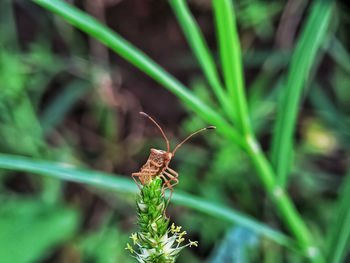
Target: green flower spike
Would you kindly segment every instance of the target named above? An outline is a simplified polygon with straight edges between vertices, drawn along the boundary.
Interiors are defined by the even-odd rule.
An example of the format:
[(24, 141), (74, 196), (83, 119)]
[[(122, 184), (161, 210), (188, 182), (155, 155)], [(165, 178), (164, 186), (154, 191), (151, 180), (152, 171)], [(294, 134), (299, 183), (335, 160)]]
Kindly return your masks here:
[(143, 185), (141, 192), (137, 199), (138, 218), (139, 232), (135, 233), (130, 236), (132, 240), (133, 246), (128, 243), (126, 249), (130, 251), (133, 256), (141, 263), (174, 263), (180, 252), (184, 248), (188, 246), (198, 246), (198, 241), (189, 241), (189, 243), (185, 245), (179, 245), (185, 240), (186, 230), (180, 233), (182, 226), (175, 226), (174, 223), (169, 227), (169, 220), (165, 216), (166, 202), (165, 198), (162, 194), (162, 180), (158, 177), (156, 177), (147, 184)]

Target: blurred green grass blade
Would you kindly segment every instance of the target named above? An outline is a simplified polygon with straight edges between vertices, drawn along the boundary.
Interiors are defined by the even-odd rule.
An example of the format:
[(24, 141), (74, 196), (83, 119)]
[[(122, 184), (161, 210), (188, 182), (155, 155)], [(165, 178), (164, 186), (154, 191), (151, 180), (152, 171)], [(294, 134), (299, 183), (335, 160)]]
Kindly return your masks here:
[(42, 139), (42, 131), (38, 120), (35, 113), (35, 110), (27, 94), (23, 93), (16, 99), (18, 99), (16, 103), (11, 103), (7, 108), (11, 115), (11, 121), (2, 124), (2, 129), (0, 129), (0, 133), (9, 150), (13, 153), (18, 153), (37, 157), (40, 156), (40, 151), (45, 148), (45, 143)]
[(130, 180), (122, 177), (110, 175), (101, 172), (77, 169), (72, 165), (64, 163), (55, 163), (44, 161), (40, 161), (33, 159), (23, 157), (0, 154), (0, 168), (28, 172), (56, 178), (63, 180), (92, 185), (94, 186), (126, 193), (136, 193), (137, 189), (136, 185)]
[(258, 248), (260, 241), (257, 235), (252, 231), (240, 226), (235, 226), (229, 230), (223, 240), (217, 245), (209, 259), (205, 262), (210, 263), (227, 263), (229, 262), (242, 263), (257, 262), (257, 255), (260, 253)]
[(11, 0), (3, 0), (1, 1), (0, 2), (0, 45), (3, 45), (7, 47), (11, 47), (12, 50), (17, 50), (18, 47), (17, 42), (18, 41), (17, 30), (15, 23), (15, 21), (13, 11), (13, 4)]
[(347, 175), (344, 179), (345, 183), (344, 184), (341, 192), (338, 199), (338, 205), (336, 213), (334, 213), (333, 222), (330, 226), (328, 234), (328, 241), (326, 249), (327, 261), (329, 263), (337, 263), (344, 262), (345, 257), (349, 254), (350, 230), (350, 209), (349, 205), (350, 199), (350, 170)]
[(290, 168), (294, 132), (298, 110), (303, 89), (309, 73), (313, 64), (317, 51), (321, 45), (330, 21), (333, 4), (333, 0), (317, 0), (313, 2), (310, 14), (303, 29), (294, 52), (287, 77), (285, 88), (281, 90), (281, 95), (278, 106), (278, 111), (273, 137), (271, 159), (279, 181), (282, 186), (286, 185), (288, 175)]
[(255, 220), (251, 219), (248, 217), (224, 206), (217, 203), (213, 202), (200, 198), (179, 191), (175, 191), (172, 198), (172, 202), (206, 213), (218, 218), (224, 220), (246, 227), (261, 235), (269, 238), (280, 244), (285, 246), (291, 249), (296, 249), (296, 243), (291, 239), (276, 231), (267, 226), (263, 225)]
[(329, 35), (331, 36), (328, 36), (330, 43), (330, 44), (324, 47), (327, 51), (330, 56), (345, 70), (349, 73), (350, 71), (350, 57), (349, 53), (340, 41), (333, 35)]
[(129, 62), (138, 68), (165, 87), (177, 96), (190, 108), (212, 125), (215, 125), (223, 133), (240, 145), (243, 144), (240, 135), (218, 113), (200, 100), (181, 83), (141, 51), (128, 42), (116, 33), (111, 30), (107, 27), (103, 25), (95, 19), (76, 8), (60, 0), (32, 0), (32, 1), (57, 14), (76, 27), (97, 39), (110, 48)]
[[(94, 186), (125, 193), (137, 193), (138, 189), (136, 185), (131, 179), (127, 179), (120, 176), (106, 174), (101, 172), (77, 169), (69, 165), (35, 160), (23, 157), (0, 154), (0, 168), (28, 172), (57, 178), (64, 180), (80, 183), (88, 184)], [(263, 224), (235, 211), (234, 210), (213, 202), (187, 194), (176, 191), (173, 196), (172, 202), (183, 205), (230, 222), (244, 226), (280, 244), (288, 247), (294, 249), (295, 245), (294, 241), (285, 235)]]
[(42, 139), (42, 133), (41, 128), (36, 116), (35, 110), (29, 97), (26, 92), (26, 85), (28, 81), (27, 75), (23, 74), (25, 68), (20, 59), (20, 56), (15, 53), (8, 52), (6, 49), (0, 49), (0, 83), (3, 83), (0, 98), (0, 103), (2, 107), (2, 110), (0, 118), (1, 122), (0, 137), (2, 137), (2, 141), (0, 143), (5, 146), (8, 150), (33, 156), (34, 155), (39, 156), (39, 146), (43, 144)]
[(214, 0), (213, 3), (216, 26), (217, 30), (220, 55), (224, 79), (228, 92), (229, 99), (235, 110), (237, 125), (244, 134), (250, 134), (250, 124), (244, 87), (243, 72), (242, 58), (239, 39), (236, 25), (235, 16), (232, 0)]
[(125, 253), (125, 245), (129, 240), (127, 235), (117, 228), (115, 224), (106, 225), (106, 224), (101, 227), (94, 232), (90, 232), (86, 234), (82, 239), (81, 237), (77, 246), (82, 256), (80, 262), (107, 263), (114, 263), (118, 262), (127, 263), (134, 263), (129, 254)]
[(77, 211), (61, 204), (49, 205), (46, 203), (35, 200), (31, 200), (26, 197), (22, 199), (13, 198), (1, 198), (0, 217), (0, 247), (1, 263), (17, 263), (40, 262), (43, 258), (47, 257), (55, 246), (61, 246), (62, 243), (72, 238), (79, 227), (79, 216)]
[(49, 105), (47, 107), (41, 116), (40, 121), (42, 128), (44, 134), (48, 134), (61, 122), (65, 115), (75, 104), (81, 97), (89, 91), (91, 87), (91, 83), (86, 81), (77, 79), (70, 82), (67, 86), (61, 93), (56, 96), (54, 101)]
[(187, 5), (185, 0), (168, 0), (177, 18), (189, 44), (199, 63), (207, 79), (215, 94), (225, 111), (229, 118), (233, 118), (234, 113), (232, 105), (229, 102), (222, 86), (216, 67), (214, 60), (210, 52), (209, 48), (201, 31), (199, 27), (191, 13)]

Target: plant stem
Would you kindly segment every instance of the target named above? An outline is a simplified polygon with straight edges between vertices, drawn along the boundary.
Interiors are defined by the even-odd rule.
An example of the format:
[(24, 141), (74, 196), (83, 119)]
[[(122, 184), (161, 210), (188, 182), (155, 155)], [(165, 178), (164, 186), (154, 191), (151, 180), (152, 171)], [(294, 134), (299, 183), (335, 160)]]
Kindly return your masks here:
[(200, 65), (213, 91), (224, 110), (227, 116), (235, 123), (234, 114), (235, 116), (235, 111), (228, 99), (225, 91), (224, 90), (219, 77), (214, 60), (210, 52), (209, 48), (201, 31), (198, 25), (190, 12), (185, 0), (169, 0), (169, 3), (173, 10), (179, 22), (188, 42)]
[(277, 118), (275, 124), (272, 142), (271, 161), (281, 186), (286, 187), (293, 157), (293, 144), (294, 140), (293, 136), (295, 130), (298, 113), (306, 81), (308, 80), (314, 62), (317, 57), (317, 52), (321, 45), (331, 20), (331, 15), (333, 8), (333, 0), (315, 0), (312, 5), (310, 14), (300, 36), (292, 58), (285, 86), (281, 91), (281, 96), (278, 103)]
[(247, 104), (247, 98), (244, 87), (242, 59), (234, 10), (232, 0), (214, 0), (213, 3), (215, 18), (217, 28), (223, 72), (230, 99), (234, 105), (236, 110), (236, 118), (238, 121), (238, 126), (241, 133), (246, 142), (245, 149), (250, 157), (265, 188), (280, 214), (284, 222), (296, 238), (304, 254), (313, 262), (324, 262), (323, 258), (316, 247), (309, 231), (305, 223), (295, 207), (288, 194), (280, 185), (276, 175), (271, 165), (261, 150), (259, 145), (254, 135), (250, 122)]
[(244, 83), (242, 59), (240, 44), (238, 33), (236, 28), (234, 8), (231, 0), (214, 0), (213, 5), (217, 30), (221, 61), (225, 83), (228, 91), (229, 102), (232, 104), (235, 110), (235, 115), (236, 123), (242, 133), (247, 134), (250, 130), (250, 123), (244, 87)]
[(300, 215), (288, 194), (278, 183), (274, 172), (269, 162), (261, 150), (259, 145), (253, 136), (247, 136), (247, 145), (246, 149), (269, 195), (274, 202), (282, 218), (289, 229), (293, 234), (297, 240), (304, 254), (314, 263), (323, 263), (325, 261), (319, 250), (314, 242), (310, 233), (305, 223), (302, 219)]

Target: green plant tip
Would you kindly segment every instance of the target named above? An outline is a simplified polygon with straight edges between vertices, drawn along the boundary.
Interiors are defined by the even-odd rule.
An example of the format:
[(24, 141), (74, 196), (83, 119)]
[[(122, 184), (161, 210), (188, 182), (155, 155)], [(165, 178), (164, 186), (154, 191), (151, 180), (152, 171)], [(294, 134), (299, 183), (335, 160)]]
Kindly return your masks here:
[(158, 177), (156, 177), (147, 184), (143, 185), (140, 194), (137, 198), (138, 220), (139, 231), (130, 236), (133, 246), (128, 243), (125, 249), (130, 251), (131, 255), (136, 258), (139, 263), (174, 263), (176, 260), (181, 250), (188, 246), (198, 246), (198, 242), (189, 240), (187, 244), (181, 245), (185, 240), (186, 231), (181, 231), (182, 226), (175, 226), (174, 222), (169, 228), (169, 219), (165, 217), (166, 200), (162, 193), (162, 180)]

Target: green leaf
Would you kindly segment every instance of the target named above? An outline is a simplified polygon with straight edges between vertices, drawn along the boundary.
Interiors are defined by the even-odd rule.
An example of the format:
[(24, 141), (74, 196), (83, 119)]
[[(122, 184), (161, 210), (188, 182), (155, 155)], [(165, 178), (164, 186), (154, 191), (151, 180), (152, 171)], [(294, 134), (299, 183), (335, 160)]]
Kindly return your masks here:
[(123, 235), (114, 224), (110, 226), (104, 226), (96, 232), (89, 233), (88, 235), (84, 236), (78, 244), (79, 249), (82, 255), (82, 262), (106, 263), (125, 262), (134, 262), (125, 252), (125, 245), (128, 239), (127, 236)]
[(243, 72), (242, 58), (239, 39), (236, 25), (235, 16), (232, 0), (214, 0), (213, 3), (215, 19), (218, 36), (220, 55), (224, 78), (228, 93), (230, 103), (232, 104), (235, 110), (237, 125), (244, 134), (250, 134), (250, 123), (244, 87)]
[(344, 184), (341, 192), (338, 199), (338, 204), (336, 213), (334, 213), (333, 223), (330, 224), (330, 228), (328, 234), (328, 241), (326, 249), (327, 261), (329, 263), (336, 263), (345, 262), (344, 260), (349, 251), (350, 233), (350, 209), (349, 205), (350, 199), (350, 171), (344, 179)]
[(316, 56), (317, 50), (320, 48), (330, 21), (333, 4), (333, 0), (315, 0), (311, 8), (311, 12), (303, 29), (292, 58), (288, 73), (285, 87), (281, 92), (281, 97), (278, 104), (278, 112), (272, 144), (272, 148), (271, 159), (277, 175), (279, 183), (283, 186), (287, 184), (287, 179), (291, 164), (291, 158), (293, 141), (293, 137), (300, 100), (302, 96), (302, 91)]
[(210, 52), (209, 48), (201, 31), (198, 25), (190, 12), (185, 0), (168, 0), (176, 16), (185, 35), (187, 40), (203, 71), (206, 77), (216, 96), (223, 107), (228, 117), (232, 119), (234, 116), (234, 110), (232, 106), (229, 102), (226, 94), (223, 89), (216, 67), (214, 60)]
[(333, 59), (340, 66), (348, 73), (350, 72), (350, 56), (348, 51), (347, 50), (339, 40), (334, 35), (330, 35), (328, 36), (330, 43), (330, 44), (323, 48), (327, 49), (328, 53)]
[[(0, 44), (1, 46), (10, 44), (12, 49), (16, 49), (18, 47), (17, 44), (18, 37), (17, 34), (16, 26), (13, 12), (13, 8), (12, 1), (8, 0), (4, 0), (0, 2), (0, 34), (1, 32), (0, 39)], [(5, 70), (3, 67), (1, 71)]]
[(173, 196), (171, 201), (178, 204), (209, 214), (220, 219), (234, 223), (245, 227), (252, 230), (256, 233), (269, 238), (282, 245), (284, 245), (292, 249), (296, 249), (296, 244), (291, 239), (287, 238), (269, 227), (263, 225), (259, 222), (246, 216), (223, 205), (200, 198), (178, 191), (175, 192)]
[(72, 237), (78, 226), (78, 215), (76, 211), (66, 207), (57, 205), (53, 206), (35, 200), (7, 199), (2, 198), (0, 210), (0, 254), (2, 263), (22, 263), (39, 262), (40, 259), (48, 255), (54, 247), (60, 244), (69, 238)]
[(209, 259), (208, 263), (225, 263), (229, 262), (242, 263), (254, 262), (253, 258), (257, 259), (259, 239), (256, 234), (242, 227), (235, 227), (230, 229), (213, 254)]
[[(77, 169), (70, 165), (35, 160), (28, 158), (8, 155), (0, 154), (0, 168), (29, 172), (46, 176), (49, 176), (69, 181), (88, 184), (94, 186), (125, 193), (130, 193), (135, 194), (138, 190), (137, 186), (131, 179), (127, 179), (120, 176), (112, 175), (94, 171)], [(177, 191), (172, 198), (172, 203), (180, 204), (233, 223), (238, 224), (250, 229), (258, 234), (265, 236), (280, 244), (291, 248), (295, 248), (295, 243), (292, 239), (277, 231), (232, 209), (210, 201)]]

